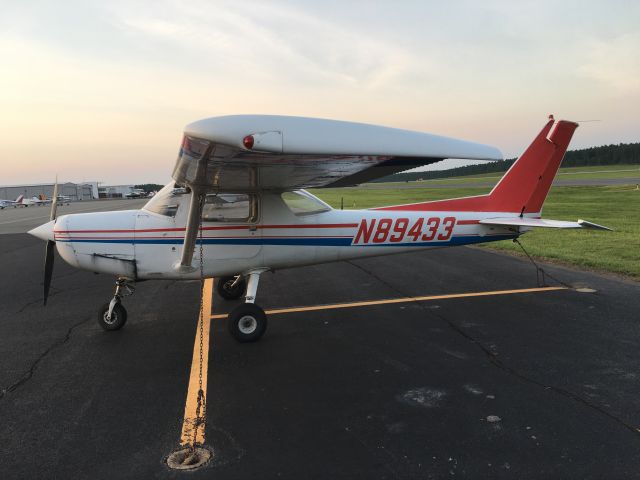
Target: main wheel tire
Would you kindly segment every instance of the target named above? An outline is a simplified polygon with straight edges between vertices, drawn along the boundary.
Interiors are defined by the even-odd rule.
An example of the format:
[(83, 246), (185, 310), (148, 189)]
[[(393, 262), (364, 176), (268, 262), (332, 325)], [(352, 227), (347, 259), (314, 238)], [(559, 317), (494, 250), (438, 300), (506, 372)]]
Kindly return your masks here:
[(243, 296), (246, 290), (247, 283), (245, 279), (243, 278), (234, 286), (231, 285), (235, 282), (236, 278), (235, 276), (226, 276), (218, 279), (217, 285), (217, 291), (222, 298), (229, 300), (234, 300), (239, 298)]
[(107, 315), (109, 310), (109, 303), (107, 303), (99, 310), (98, 322), (103, 329), (107, 331), (111, 331), (118, 330), (124, 326), (127, 320), (127, 311), (119, 302), (114, 306), (110, 320), (107, 319)]
[(243, 343), (250, 342), (254, 342), (260, 339), (265, 333), (267, 326), (267, 317), (264, 311), (256, 304), (246, 303), (238, 306), (228, 314), (228, 329), (232, 336), (239, 342)]

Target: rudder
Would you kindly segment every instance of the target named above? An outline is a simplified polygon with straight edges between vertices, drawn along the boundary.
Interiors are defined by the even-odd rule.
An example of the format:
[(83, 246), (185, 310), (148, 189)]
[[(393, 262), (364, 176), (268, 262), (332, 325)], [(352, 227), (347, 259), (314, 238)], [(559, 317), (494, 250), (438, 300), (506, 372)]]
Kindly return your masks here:
[(525, 213), (539, 213), (545, 200), (555, 176), (578, 124), (563, 120), (554, 123), (553, 116), (532, 143), (523, 154), (511, 167), (489, 194), (488, 202), (493, 211), (497, 211)]

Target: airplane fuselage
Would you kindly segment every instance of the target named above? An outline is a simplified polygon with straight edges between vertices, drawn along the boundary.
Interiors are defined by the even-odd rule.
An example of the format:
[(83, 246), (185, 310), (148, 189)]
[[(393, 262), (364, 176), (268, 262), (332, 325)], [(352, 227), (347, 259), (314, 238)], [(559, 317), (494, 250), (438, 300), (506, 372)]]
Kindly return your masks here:
[[(460, 245), (465, 245), (514, 238), (519, 232), (511, 228), (478, 224), (480, 219), (505, 214), (481, 212), (427, 212), (368, 210), (333, 210), (317, 199), (318, 211), (296, 212), (297, 204), (288, 205), (280, 193), (263, 192), (252, 196), (252, 217), (246, 221), (225, 221), (213, 218), (203, 221), (191, 269), (179, 268), (190, 194), (186, 194), (172, 200), (172, 215), (159, 214), (149, 209), (65, 215), (58, 218), (55, 224), (55, 239), (58, 251), (67, 262), (78, 268), (123, 276), (136, 280), (151, 279), (191, 279), (199, 277), (200, 243), (205, 277), (232, 275), (258, 269), (271, 270), (357, 258)], [(229, 202), (210, 202), (217, 211), (230, 211)], [(305, 197), (312, 201), (316, 198), (303, 191)]]

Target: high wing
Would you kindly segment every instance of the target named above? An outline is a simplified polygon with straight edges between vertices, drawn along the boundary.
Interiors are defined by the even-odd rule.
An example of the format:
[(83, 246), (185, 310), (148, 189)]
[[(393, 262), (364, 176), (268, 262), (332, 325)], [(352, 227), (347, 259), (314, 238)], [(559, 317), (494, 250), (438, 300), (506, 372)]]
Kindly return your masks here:
[(185, 128), (183, 141), (173, 175), (177, 183), (208, 190), (241, 191), (272, 190), (293, 190), (301, 188), (351, 186), (412, 168), (430, 164), (448, 158), (487, 160), (501, 160), (503, 155), (495, 147), (424, 133), (358, 123), (301, 117), (258, 115), (236, 115), (203, 119), (190, 124)]
[(178, 159), (172, 175), (177, 184), (188, 186), (192, 191), (181, 259), (176, 268), (190, 270), (202, 208), (204, 197), (207, 191), (245, 192), (265, 190), (291, 190), (313, 187), (340, 187), (353, 185), (401, 171), (449, 158), (492, 160), (503, 159), (500, 151), (493, 147), (429, 134), (358, 123), (299, 117), (256, 115), (239, 115), (218, 117), (196, 121), (186, 127)]

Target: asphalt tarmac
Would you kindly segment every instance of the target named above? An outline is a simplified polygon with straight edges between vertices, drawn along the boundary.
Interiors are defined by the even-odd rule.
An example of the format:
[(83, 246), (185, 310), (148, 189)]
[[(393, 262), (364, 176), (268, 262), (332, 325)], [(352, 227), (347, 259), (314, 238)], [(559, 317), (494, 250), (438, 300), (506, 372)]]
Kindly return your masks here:
[[(72, 269), (57, 257), (48, 307), (41, 307), (44, 243), (23, 233), (0, 234), (0, 478), (214, 478), (218, 479), (391, 478), (640, 478), (640, 283), (544, 264), (549, 274), (568, 285), (595, 289), (591, 294), (570, 289), (443, 299), (271, 315), (267, 334), (257, 344), (238, 344), (227, 334), (224, 320), (212, 320), (208, 368), (206, 444), (214, 453), (213, 461), (195, 472), (171, 472), (163, 462), (180, 440), (199, 309), (198, 282), (141, 282), (134, 296), (124, 299), (130, 318), (123, 330), (106, 333), (96, 324), (97, 309), (111, 297), (113, 278)], [(525, 260), (480, 249), (461, 247), (287, 270), (262, 275), (257, 301), (264, 309), (422, 296), (537, 288), (535, 269)], [(213, 296), (213, 313), (227, 312), (236, 304)], [(549, 277), (549, 285), (562, 285)]]
[[(51, 205), (33, 205), (28, 207), (8, 207), (0, 211), (0, 234), (19, 233), (23, 233), (37, 226), (49, 221)], [(58, 216), (73, 213), (96, 212), (101, 211), (120, 210), (141, 208), (149, 199), (118, 199), (108, 200), (83, 201), (77, 201), (57, 205), (57, 212)]]

